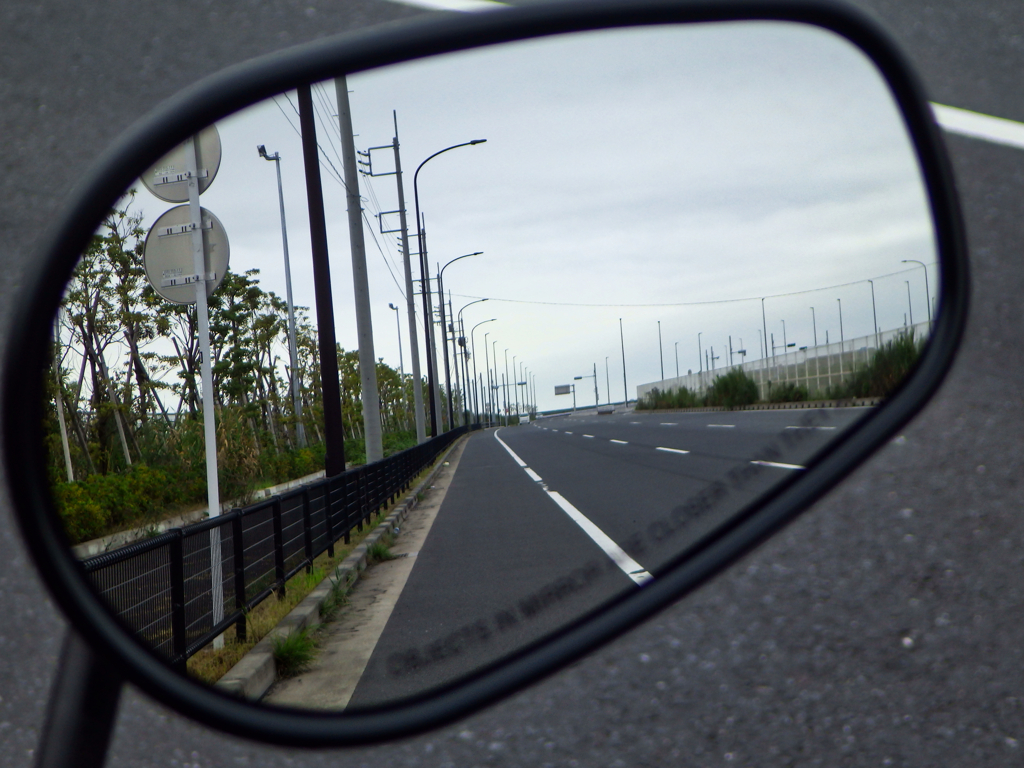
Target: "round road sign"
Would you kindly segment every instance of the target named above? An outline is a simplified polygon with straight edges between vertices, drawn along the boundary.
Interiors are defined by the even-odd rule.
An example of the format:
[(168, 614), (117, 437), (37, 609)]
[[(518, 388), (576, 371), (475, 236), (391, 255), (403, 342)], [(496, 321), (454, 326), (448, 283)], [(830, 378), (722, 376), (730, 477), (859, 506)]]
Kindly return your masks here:
[[(168, 301), (178, 304), (190, 304), (196, 301), (190, 212), (189, 205), (179, 205), (165, 212), (156, 222), (147, 235), (144, 247), (144, 264), (148, 280), (159, 295)], [(229, 245), (225, 229), (217, 217), (203, 207), (201, 213), (207, 272), (216, 276), (206, 284), (208, 296), (221, 284), (229, 262)]]
[[(188, 201), (188, 195), (184, 143), (171, 150), (141, 176), (141, 180), (150, 192), (166, 202), (179, 203)], [(200, 195), (210, 186), (217, 174), (221, 160), (221, 144), (216, 126), (212, 124), (199, 133), (196, 143), (196, 158), (199, 171), (199, 189)]]

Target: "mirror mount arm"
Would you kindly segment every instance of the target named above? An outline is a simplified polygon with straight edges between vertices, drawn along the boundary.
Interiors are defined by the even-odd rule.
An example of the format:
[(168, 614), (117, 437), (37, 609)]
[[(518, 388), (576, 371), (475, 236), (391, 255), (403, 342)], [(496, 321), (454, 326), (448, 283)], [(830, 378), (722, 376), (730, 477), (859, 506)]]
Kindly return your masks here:
[(102, 768), (114, 723), (123, 680), (119, 672), (98, 656), (73, 629), (69, 629), (63, 644), (57, 675), (52, 687), (46, 719), (39, 743), (37, 768)]

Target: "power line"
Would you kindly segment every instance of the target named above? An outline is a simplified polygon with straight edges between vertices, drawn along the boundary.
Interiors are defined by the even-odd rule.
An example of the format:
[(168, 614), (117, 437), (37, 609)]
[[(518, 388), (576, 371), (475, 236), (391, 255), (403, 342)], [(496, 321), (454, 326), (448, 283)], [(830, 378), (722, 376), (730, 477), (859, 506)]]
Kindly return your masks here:
[[(756, 301), (800, 295), (851, 286), (860, 284), (869, 280), (866, 278), (845, 283), (798, 291), (761, 296), (727, 299), (685, 302), (657, 303), (635, 303), (631, 304), (621, 303), (581, 303), (512, 299), (489, 296), (485, 297), (465, 294), (451, 294), (460, 298), (473, 299), (481, 299), (509, 303), (573, 307), (614, 308), (673, 307), (700, 306)], [(917, 267), (876, 276), (870, 279), (881, 279), (905, 274), (915, 271)]]

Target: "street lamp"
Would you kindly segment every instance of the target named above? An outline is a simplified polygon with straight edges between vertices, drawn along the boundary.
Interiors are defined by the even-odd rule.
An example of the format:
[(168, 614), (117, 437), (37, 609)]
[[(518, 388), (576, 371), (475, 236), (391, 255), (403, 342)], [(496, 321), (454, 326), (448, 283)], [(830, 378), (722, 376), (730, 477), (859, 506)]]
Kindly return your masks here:
[(931, 301), (930, 292), (928, 284), (928, 277), (927, 268), (924, 262), (912, 259), (905, 259), (900, 261), (903, 263), (908, 263), (912, 262), (921, 265), (924, 270), (926, 289), (926, 305), (928, 321), (928, 330), (930, 334), (932, 320), (931, 309)]
[(260, 157), (276, 163), (284, 262), (285, 266), (286, 294), (288, 318), (288, 339), (291, 370), (291, 384), (294, 412), (296, 420), (296, 438), (299, 449), (307, 446), (302, 415), (302, 409), (297, 350), (296, 328), (292, 290), (283, 190), (279, 151), (269, 156), (264, 145), (258, 145), (257, 149)]
[[(400, 360), (400, 377), (402, 392), (402, 399), (407, 409), (408, 405), (406, 401), (405, 394), (404, 364), (403, 360), (400, 327), (400, 318), (399, 307), (390, 302), (388, 307), (396, 312), (396, 322), (398, 341)], [(403, 417), (403, 429), (405, 426), (405, 421)]]
[(816, 348), (817, 344), (816, 331), (816, 326), (815, 311), (814, 307), (810, 307), (812, 314), (812, 324), (814, 335), (814, 345)]
[(664, 380), (663, 350), (661, 331), (661, 322), (660, 320), (656, 322), (658, 326), (659, 348), (659, 354), (660, 364), (661, 380)]
[(909, 279), (905, 283), (907, 287), (908, 298), (908, 302), (909, 318), (911, 328), (913, 327), (912, 306)]
[(679, 342), (677, 340), (674, 344), (675, 356), (676, 372), (676, 376), (677, 380), (680, 377), (678, 355), (678, 346)]
[(462, 259), (482, 254), (482, 252), (476, 252), (457, 257), (451, 260), (438, 270), (438, 291), (441, 323), (443, 338), (446, 389), (448, 393), (448, 404), (449, 424), (450, 428), (454, 426), (454, 410), (450, 376), (450, 370), (447, 343), (447, 327), (444, 308), (443, 279), (443, 271), (453, 263)]
[(438, 428), (437, 412), (440, 407), (439, 387), (435, 373), (436, 363), (436, 351), (432, 323), (433, 314), (428, 275), (428, 263), (418, 197), (418, 174), (425, 164), (439, 155), (456, 148), (484, 143), (486, 139), (479, 139), (450, 146), (429, 156), (419, 164), (414, 174), (414, 194), (418, 249), (419, 255), (425, 329), (428, 352), (427, 358), (428, 368), (428, 383), (431, 393), (431, 435), (436, 437)]
[(875, 307), (875, 297), (873, 283), (873, 279), (868, 279), (871, 288), (872, 304), (873, 312), (874, 332), (875, 336), (876, 346), (877, 347), (879, 342), (878, 339), (878, 330), (877, 317)]
[(467, 424), (469, 420), (469, 394), (472, 390), (468, 386), (469, 379), (468, 362), (468, 350), (465, 341), (466, 337), (462, 315), (462, 312), (470, 305), (489, 300), (484, 298), (472, 301), (463, 306), (459, 311), (457, 315), (460, 332), (459, 344), (463, 350), (463, 370), (467, 391), (465, 395), (466, 400), (465, 407), (466, 405)]
[(482, 321), (473, 326), (470, 333), (471, 349), (471, 355), (473, 362), (473, 371), (474, 393), (475, 408), (478, 419), (481, 413), (479, 398), (479, 390), (477, 384), (478, 380), (478, 376), (476, 364), (475, 343), (475, 339), (474, 335), (476, 328), (483, 324), (495, 321), (496, 317), (491, 319)]

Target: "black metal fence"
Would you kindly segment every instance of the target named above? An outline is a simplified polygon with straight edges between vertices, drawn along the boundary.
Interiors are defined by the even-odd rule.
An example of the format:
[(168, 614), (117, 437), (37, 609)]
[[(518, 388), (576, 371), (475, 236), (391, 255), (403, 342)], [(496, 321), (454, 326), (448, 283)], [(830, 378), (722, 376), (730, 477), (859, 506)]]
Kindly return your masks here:
[(333, 558), (335, 542), (343, 538), (346, 544), (353, 529), (361, 530), (370, 517), (408, 488), (414, 478), (457, 438), (468, 431), (462, 426), (402, 452), (249, 506), (189, 526), (168, 530), (157, 536), (81, 561), (98, 591), (124, 623), (172, 664), (182, 669), (189, 658), (234, 624), (238, 639), (246, 638), (246, 612), (274, 593), (284, 595), (285, 582), (325, 551)]

